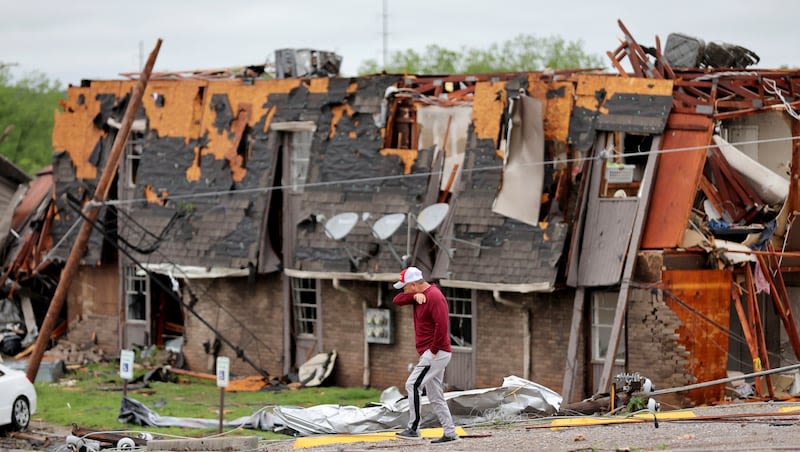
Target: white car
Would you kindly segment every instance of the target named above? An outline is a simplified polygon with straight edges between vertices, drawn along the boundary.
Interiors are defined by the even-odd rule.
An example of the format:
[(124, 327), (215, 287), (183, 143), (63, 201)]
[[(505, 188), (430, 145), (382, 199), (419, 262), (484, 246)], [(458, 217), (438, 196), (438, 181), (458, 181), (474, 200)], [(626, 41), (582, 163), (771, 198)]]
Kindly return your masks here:
[(23, 430), (28, 427), (31, 417), (36, 411), (37, 396), (33, 385), (27, 378), (26, 374), (21, 371), (9, 368), (0, 363), (0, 425), (6, 425), (10, 424), (14, 430)]

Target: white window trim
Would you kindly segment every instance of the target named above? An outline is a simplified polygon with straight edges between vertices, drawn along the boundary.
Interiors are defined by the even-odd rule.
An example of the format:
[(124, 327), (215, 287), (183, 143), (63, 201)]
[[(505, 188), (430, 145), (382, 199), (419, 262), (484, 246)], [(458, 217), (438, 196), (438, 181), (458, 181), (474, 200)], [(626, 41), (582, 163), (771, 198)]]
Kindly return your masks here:
[[(125, 287), (125, 313), (126, 321), (136, 323), (146, 323), (148, 320), (147, 309), (147, 305), (149, 298), (149, 291), (148, 278), (146, 273), (141, 274), (139, 269), (134, 266), (125, 266), (125, 277), (124, 281)], [(131, 318), (130, 314), (131, 312), (130, 308), (133, 297), (140, 295), (140, 291), (136, 289), (136, 282), (140, 283), (142, 288), (141, 293), (144, 297), (145, 302), (144, 311), (144, 318)]]
[[(591, 351), (593, 363), (603, 363), (606, 357), (604, 353), (601, 357), (600, 354), (600, 339), (599, 328), (606, 328), (608, 332), (607, 339), (610, 339), (610, 335), (613, 324), (600, 323), (599, 319), (600, 315), (600, 308), (603, 307), (607, 310), (616, 311), (616, 302), (618, 298), (618, 292), (593, 292), (591, 299)], [(618, 357), (614, 360), (616, 365), (625, 365), (625, 360), (624, 358), (626, 349), (624, 340), (625, 334), (625, 325), (623, 324), (621, 332), (621, 338), (617, 353), (622, 355), (622, 358)], [(600, 305), (605, 301), (605, 306)]]
[[(297, 337), (308, 338), (316, 338), (319, 333), (319, 308), (318, 301), (319, 280), (299, 278), (291, 278), (291, 299), (294, 325)], [(313, 307), (314, 311), (314, 319), (306, 318), (300, 315), (303, 307)], [(314, 293), (314, 300), (313, 304), (300, 302), (302, 297), (298, 296), (302, 293)], [(309, 333), (300, 327), (307, 322), (312, 326), (313, 332)], [(313, 281), (314, 288), (302, 287), (302, 281)]]

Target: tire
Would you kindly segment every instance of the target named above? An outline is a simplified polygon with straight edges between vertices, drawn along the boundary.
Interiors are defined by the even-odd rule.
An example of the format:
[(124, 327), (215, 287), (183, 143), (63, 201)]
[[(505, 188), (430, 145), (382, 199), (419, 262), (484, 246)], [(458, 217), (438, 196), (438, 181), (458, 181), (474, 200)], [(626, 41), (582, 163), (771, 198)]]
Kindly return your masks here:
[(133, 450), (137, 447), (133, 439), (126, 437), (125, 437), (118, 440), (117, 445), (117, 449), (118, 451), (129, 450)]
[(17, 431), (23, 431), (28, 427), (31, 417), (30, 406), (26, 397), (20, 395), (14, 402), (12, 409), (12, 428)]

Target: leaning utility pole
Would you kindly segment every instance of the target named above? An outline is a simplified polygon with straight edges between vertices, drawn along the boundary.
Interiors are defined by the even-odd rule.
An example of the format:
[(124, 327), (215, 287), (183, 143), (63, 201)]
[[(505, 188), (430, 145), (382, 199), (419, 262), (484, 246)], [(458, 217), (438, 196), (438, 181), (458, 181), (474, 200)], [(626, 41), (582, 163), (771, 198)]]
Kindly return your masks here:
[(68, 289), (77, 271), (92, 231), (92, 224), (97, 220), (102, 202), (106, 199), (114, 177), (135, 116), (140, 106), (143, 95), (161, 45), (162, 40), (158, 39), (133, 90), (124, 115), (121, 126), (116, 136), (106, 165), (100, 177), (92, 200), (84, 207), (85, 219), (77, 236), (60, 276), (58, 284), (50, 304), (26, 370), (27, 377), (31, 382), (35, 380), (44, 352), (64, 303)]
[(388, 0), (383, 0), (382, 21), (382, 62), (383, 70), (385, 71), (387, 67), (388, 63)]

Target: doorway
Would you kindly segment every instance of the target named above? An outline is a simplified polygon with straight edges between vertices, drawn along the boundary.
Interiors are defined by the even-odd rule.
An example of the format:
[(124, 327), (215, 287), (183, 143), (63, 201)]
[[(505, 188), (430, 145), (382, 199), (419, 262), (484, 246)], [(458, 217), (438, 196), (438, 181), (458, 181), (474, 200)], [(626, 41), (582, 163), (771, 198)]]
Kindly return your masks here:
[(182, 337), (184, 329), (184, 313), (182, 304), (179, 300), (180, 294), (171, 293), (169, 276), (148, 273), (135, 265), (124, 266), (123, 292), (124, 296), (124, 348), (144, 347), (154, 345), (160, 348), (164, 346), (169, 340)]

